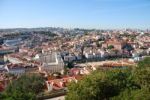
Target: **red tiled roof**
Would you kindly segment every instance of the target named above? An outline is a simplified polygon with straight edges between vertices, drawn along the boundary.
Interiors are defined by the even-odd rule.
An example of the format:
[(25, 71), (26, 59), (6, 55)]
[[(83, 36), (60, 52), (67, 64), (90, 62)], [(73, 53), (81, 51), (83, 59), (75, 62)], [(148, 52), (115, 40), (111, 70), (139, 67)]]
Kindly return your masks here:
[(0, 92), (4, 91), (4, 87), (3, 84), (0, 83)]
[(25, 64), (19, 63), (21, 64), (11, 64), (13, 63), (9, 64), (6, 66), (10, 69), (23, 68), (25, 67)]

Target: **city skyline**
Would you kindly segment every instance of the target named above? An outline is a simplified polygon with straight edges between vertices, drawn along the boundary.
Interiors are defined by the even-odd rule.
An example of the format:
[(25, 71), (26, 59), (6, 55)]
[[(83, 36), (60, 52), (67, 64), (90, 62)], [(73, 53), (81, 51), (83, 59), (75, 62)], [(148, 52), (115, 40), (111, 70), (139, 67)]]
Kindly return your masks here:
[(112, 28), (110, 29), (135, 28), (146, 29), (150, 27), (149, 13), (150, 7), (150, 1), (148, 0), (95, 0), (77, 0), (73, 1), (69, 0), (43, 0), (20, 0), (12, 0), (14, 1), (6, 0), (1, 0), (0, 3), (0, 28), (19, 28), (50, 27), (55, 27), (76, 28), (86, 28), (107, 29)]

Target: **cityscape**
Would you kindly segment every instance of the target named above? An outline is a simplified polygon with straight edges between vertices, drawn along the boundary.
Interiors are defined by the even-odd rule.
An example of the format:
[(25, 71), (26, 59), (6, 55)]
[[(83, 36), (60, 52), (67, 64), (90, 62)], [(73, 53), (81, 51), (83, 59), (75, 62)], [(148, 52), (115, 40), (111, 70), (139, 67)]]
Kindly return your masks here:
[[(2, 0), (2, 7), (0, 9), (4, 15), (0, 15), (0, 94), (0, 100), (150, 100), (150, 57), (150, 22), (148, 17), (150, 14), (146, 13), (150, 10), (150, 2), (147, 0), (139, 1), (141, 0), (132, 0), (134, 1), (126, 0), (104, 0), (78, 0), (72, 2), (68, 0), (56, 1), (40, 0), (38, 1), (30, 0), (33, 2), (23, 0), (23, 2), (16, 0), (12, 1), (6, 0)], [(55, 7), (61, 6), (58, 13), (64, 17), (57, 17), (59, 18), (51, 17), (46, 21), (47, 17), (38, 15), (31, 14), (32, 17), (26, 18), (32, 11), (27, 12), (29, 8), (34, 11), (36, 8), (41, 7), (46, 13), (50, 10), (45, 10), (48, 6), (48, 9), (52, 8), (56, 11)], [(88, 6), (92, 9), (98, 8), (97, 13), (109, 12), (108, 16), (112, 16), (112, 19), (102, 19), (101, 15), (97, 14), (100, 20), (97, 20), (97, 17), (88, 18), (95, 14), (89, 10), (90, 15), (86, 17)], [(25, 9), (21, 8), (27, 15), (20, 19), (15, 14), (21, 17), (19, 9), (21, 5), (15, 8), (5, 9), (8, 5), (12, 6), (23, 3), (22, 7), (24, 7), (27, 2), (30, 5)], [(5, 10), (9, 12), (14, 11), (14, 13), (10, 19), (10, 22), (5, 20)], [(110, 13), (118, 13), (120, 10), (120, 16), (113, 20), (115, 14)], [(122, 16), (128, 13), (130, 14), (134, 12), (136, 14), (128, 15), (129, 19)], [(102, 12), (98, 10), (104, 6), (109, 6), (109, 8), (104, 8)], [(69, 12), (75, 10), (73, 16), (68, 14)], [(138, 11), (144, 13), (137, 15), (138, 9), (142, 9)], [(47, 16), (55, 16), (55, 13), (51, 13), (51, 15), (47, 14)], [(121, 6), (115, 7), (116, 3), (121, 4)], [(75, 9), (70, 5), (79, 6)], [(143, 19), (139, 20), (140, 16), (143, 16)], [(39, 20), (38, 24), (33, 21)], [(29, 7), (35, 3), (35, 4), (32, 8)], [(130, 9), (134, 11), (126, 12)], [(39, 19), (43, 17), (43, 22)], [(129, 18), (133, 15), (133, 19)], [(42, 14), (39, 9), (36, 9)], [(115, 22), (114, 25), (110, 22)], [(50, 3), (52, 7), (49, 7)], [(91, 23), (92, 19), (94, 23)], [(137, 22), (134, 23), (135, 19)], [(88, 2), (84, 4), (83, 2)], [(64, 20), (59, 22), (59, 20)], [(82, 13), (85, 12), (85, 15)]]

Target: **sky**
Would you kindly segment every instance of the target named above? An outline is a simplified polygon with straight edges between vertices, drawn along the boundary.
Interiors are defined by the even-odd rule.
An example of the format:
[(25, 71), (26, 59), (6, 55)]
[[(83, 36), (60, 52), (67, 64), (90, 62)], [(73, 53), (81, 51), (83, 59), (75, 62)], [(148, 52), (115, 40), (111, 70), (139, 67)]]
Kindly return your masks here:
[(150, 28), (150, 0), (0, 0), (0, 28), (22, 28), (43, 27), (54, 27), (75, 28), (90, 28), (103, 29), (107, 29), (112, 28), (110, 29), (125, 28), (136, 28), (145, 29)]

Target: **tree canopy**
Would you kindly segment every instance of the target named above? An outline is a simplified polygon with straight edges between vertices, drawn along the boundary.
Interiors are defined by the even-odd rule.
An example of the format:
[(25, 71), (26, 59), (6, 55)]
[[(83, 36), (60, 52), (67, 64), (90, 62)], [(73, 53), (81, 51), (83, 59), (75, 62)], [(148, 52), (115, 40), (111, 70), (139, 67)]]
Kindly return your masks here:
[(93, 72), (91, 75), (86, 76), (81, 80), (76, 83), (71, 83), (68, 88), (68, 92), (66, 98), (66, 100), (150, 100), (150, 66), (150, 58), (148, 57), (138, 63), (138, 67), (136, 68), (128, 68), (124, 70), (114, 69), (116, 70), (106, 70)]
[(112, 45), (110, 45), (106, 48), (109, 49), (113, 49), (115, 47)]
[(1, 98), (4, 98), (1, 100), (36, 100), (36, 95), (40, 92), (42, 92), (43, 88), (43, 83), (44, 81), (42, 77), (34, 75), (30, 76), (24, 75), (25, 76), (21, 76), (18, 80), (12, 82), (6, 89), (2, 94)]

